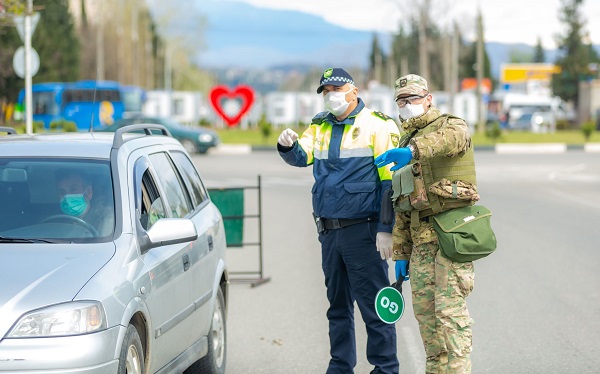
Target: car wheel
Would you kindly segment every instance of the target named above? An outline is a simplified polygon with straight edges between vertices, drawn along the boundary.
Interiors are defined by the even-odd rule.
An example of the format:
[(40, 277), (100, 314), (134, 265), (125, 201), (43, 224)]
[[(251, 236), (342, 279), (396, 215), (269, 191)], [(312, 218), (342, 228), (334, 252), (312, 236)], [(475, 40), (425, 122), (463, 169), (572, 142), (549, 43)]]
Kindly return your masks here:
[(127, 329), (121, 350), (119, 360), (118, 374), (140, 374), (145, 373), (144, 362), (144, 353), (139, 335), (136, 328), (132, 325), (129, 325)]
[(193, 141), (186, 139), (185, 139), (181, 141), (181, 142), (186, 151), (190, 154), (193, 154), (197, 152), (197, 148)]
[(211, 327), (208, 336), (208, 353), (185, 371), (185, 374), (224, 374), (226, 365), (226, 331), (225, 308), (224, 297), (221, 289), (219, 286), (213, 313)]

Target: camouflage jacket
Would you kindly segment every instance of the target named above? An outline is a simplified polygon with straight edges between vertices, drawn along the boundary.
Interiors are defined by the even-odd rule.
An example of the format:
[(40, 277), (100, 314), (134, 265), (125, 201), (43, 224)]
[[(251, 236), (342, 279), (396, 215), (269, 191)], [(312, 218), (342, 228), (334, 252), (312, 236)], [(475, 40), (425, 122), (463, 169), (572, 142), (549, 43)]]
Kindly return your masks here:
[(394, 208), (397, 212), (393, 234), (394, 260), (409, 258), (412, 246), (438, 240), (431, 225), (421, 219), (460, 206), (471, 205), (480, 198), (477, 192), (474, 158), (468, 127), (464, 120), (454, 116), (443, 114), (433, 105), (426, 113), (402, 123), (403, 130), (408, 133), (416, 131), (410, 142), (414, 151), (414, 158), (408, 166), (412, 171), (414, 188), (409, 188), (412, 192), (394, 201)]

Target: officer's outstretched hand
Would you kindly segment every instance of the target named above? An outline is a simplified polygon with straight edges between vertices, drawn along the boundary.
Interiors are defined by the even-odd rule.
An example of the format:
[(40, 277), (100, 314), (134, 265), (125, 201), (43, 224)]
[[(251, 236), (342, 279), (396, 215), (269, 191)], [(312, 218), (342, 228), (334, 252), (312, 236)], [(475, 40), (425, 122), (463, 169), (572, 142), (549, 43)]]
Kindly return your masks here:
[(387, 260), (392, 258), (392, 234), (387, 232), (378, 232), (376, 238), (376, 244), (377, 250), (380, 254), (381, 258)]
[(393, 171), (397, 170), (408, 164), (412, 159), (412, 154), (411, 150), (407, 146), (402, 148), (397, 148), (389, 150), (377, 157), (374, 161), (375, 165), (379, 168), (393, 162), (397, 164), (390, 169)]
[(401, 281), (408, 280), (409, 278), (409, 272), (408, 268), (409, 260), (398, 260), (396, 261), (395, 262), (395, 267), (396, 279), (401, 282)]
[(287, 127), (280, 135), (278, 139), (278, 143), (283, 146), (286, 147), (292, 147), (294, 143), (298, 138), (298, 134), (292, 130), (288, 128)]

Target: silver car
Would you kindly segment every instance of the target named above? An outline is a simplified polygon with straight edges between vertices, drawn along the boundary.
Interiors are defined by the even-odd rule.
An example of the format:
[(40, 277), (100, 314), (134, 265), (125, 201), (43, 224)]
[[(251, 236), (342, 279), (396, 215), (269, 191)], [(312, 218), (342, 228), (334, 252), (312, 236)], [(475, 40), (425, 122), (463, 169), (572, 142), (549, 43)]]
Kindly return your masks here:
[[(222, 216), (210, 199), (197, 171), (183, 147), (164, 127), (156, 125), (133, 125), (113, 133), (94, 133), (17, 135), (9, 128), (0, 128), (9, 135), (0, 136), (0, 373), (62, 373), (224, 373), (226, 360), (226, 319), (228, 276), (224, 257), (226, 245)], [(144, 134), (128, 134), (143, 128)]]

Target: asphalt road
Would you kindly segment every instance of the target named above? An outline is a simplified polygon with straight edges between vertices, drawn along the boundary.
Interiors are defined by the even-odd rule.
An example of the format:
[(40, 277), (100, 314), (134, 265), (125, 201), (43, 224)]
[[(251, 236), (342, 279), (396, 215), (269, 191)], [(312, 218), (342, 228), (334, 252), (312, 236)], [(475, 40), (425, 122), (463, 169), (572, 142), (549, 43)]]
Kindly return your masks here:
[[(572, 151), (562, 154), (502, 155), (480, 150), (476, 155), (480, 202), (493, 211), (492, 224), (498, 238), (498, 248), (494, 254), (475, 263), (476, 275), (475, 288), (468, 300), (469, 309), (476, 323), (474, 327), (473, 373), (570, 373), (600, 373), (600, 249), (598, 243), (600, 236), (600, 154)], [(208, 188), (256, 186), (259, 174), (262, 182), (263, 270), (267, 283), (254, 287), (242, 282), (232, 282), (229, 300), (227, 373), (324, 373), (329, 359), (324, 280), (320, 264), (320, 248), (311, 214), (310, 188), (313, 181), (311, 168), (294, 168), (284, 163), (274, 151), (261, 151), (246, 155), (226, 155), (210, 154), (193, 158)], [(410, 303), (410, 293), (406, 291), (407, 309), (397, 325), (401, 373), (424, 373), (424, 352)], [(248, 246), (241, 249), (228, 249), (229, 268), (233, 273), (259, 270), (257, 247)], [(372, 368), (365, 359), (366, 333), (356, 309), (358, 362), (355, 373), (368, 373)], [(246, 214), (256, 214), (258, 190), (248, 188), (245, 193)], [(248, 218), (244, 226), (246, 242), (257, 241), (258, 219)], [(239, 279), (248, 275), (231, 275)]]

